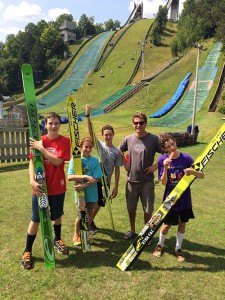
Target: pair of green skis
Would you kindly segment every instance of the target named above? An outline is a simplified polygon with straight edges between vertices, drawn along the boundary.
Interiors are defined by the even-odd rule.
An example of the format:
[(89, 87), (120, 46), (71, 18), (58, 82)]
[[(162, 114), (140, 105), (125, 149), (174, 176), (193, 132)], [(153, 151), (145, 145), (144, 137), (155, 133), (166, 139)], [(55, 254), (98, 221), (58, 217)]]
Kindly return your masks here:
[[(43, 246), (44, 252), (44, 258), (46, 269), (50, 269), (55, 268), (55, 256), (53, 240), (52, 233), (52, 228), (49, 215), (49, 207), (47, 190), (46, 185), (45, 174), (43, 160), (43, 156), (41, 152), (35, 149), (32, 149), (35, 174), (36, 181), (42, 184), (44, 192), (41, 197), (38, 197), (38, 204), (40, 221), (41, 225)], [(29, 130), (30, 137), (36, 140), (40, 140), (40, 131), (38, 119), (37, 105), (35, 91), (33, 75), (32, 67), (28, 64), (24, 64), (22, 67), (22, 75), (25, 98), (28, 116)]]

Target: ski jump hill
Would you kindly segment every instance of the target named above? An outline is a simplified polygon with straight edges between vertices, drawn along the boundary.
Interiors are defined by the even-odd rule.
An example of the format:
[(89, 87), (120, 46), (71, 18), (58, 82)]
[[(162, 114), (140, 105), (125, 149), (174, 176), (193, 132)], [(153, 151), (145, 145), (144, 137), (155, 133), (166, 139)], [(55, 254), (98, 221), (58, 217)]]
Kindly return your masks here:
[(86, 51), (84, 52), (75, 65), (70, 67), (70, 73), (64, 81), (48, 94), (42, 97), (38, 103), (38, 110), (45, 108), (49, 108), (58, 104), (64, 101), (66, 97), (66, 95), (74, 93), (74, 91), (80, 88), (82, 84), (86, 79), (94, 66), (96, 62), (100, 52), (105, 43), (113, 33), (112, 31), (107, 31), (98, 36), (90, 45)]
[[(74, 91), (78, 90), (82, 85), (96, 65), (97, 61), (102, 50), (102, 49), (106, 48), (108, 43), (115, 33), (115, 31), (107, 31), (99, 35), (90, 45), (85, 52), (84, 52), (75, 65), (69, 67), (70, 72), (66, 79), (61, 82), (57, 87), (50, 92), (45, 95), (43, 94), (41, 98), (38, 103), (38, 110), (45, 109), (49, 108), (62, 102), (65, 100), (66, 95), (74, 93)], [(124, 33), (138, 20), (142, 18), (143, 14), (143, 4), (134, 4), (134, 8), (132, 12), (127, 21), (123, 27), (127, 27), (125, 29), (114, 45), (115, 46)], [(100, 59), (98, 63), (102, 64), (105, 62)], [(126, 93), (128, 89), (125, 89), (124, 93)], [(115, 47), (112, 47), (111, 51)], [(122, 92), (120, 91), (119, 96)]]

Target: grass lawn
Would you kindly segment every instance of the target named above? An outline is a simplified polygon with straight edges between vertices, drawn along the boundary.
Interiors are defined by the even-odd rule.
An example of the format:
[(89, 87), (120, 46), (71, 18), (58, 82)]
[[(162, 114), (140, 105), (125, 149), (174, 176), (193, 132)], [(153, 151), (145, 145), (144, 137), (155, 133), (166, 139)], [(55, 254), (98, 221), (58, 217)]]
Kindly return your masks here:
[[(31, 207), (31, 194), (26, 163), (18, 165), (1, 165), (0, 184), (4, 191), (1, 196), (1, 247), (0, 251), (1, 265), (0, 273), (1, 279), (0, 293), (2, 299), (44, 299), (48, 297), (52, 299), (136, 299), (137, 295), (141, 299), (149, 299), (149, 297), (168, 299), (188, 299), (192, 298), (207, 299), (223, 299), (225, 252), (223, 233), (224, 229), (223, 215), (224, 203), (224, 181), (220, 179), (225, 177), (225, 159), (224, 155), (225, 145), (222, 145), (205, 169), (205, 180), (196, 180), (192, 186), (192, 193), (195, 219), (190, 221), (187, 227), (183, 248), (188, 261), (182, 264), (177, 262), (174, 253), (176, 226), (172, 228), (168, 235), (165, 252), (161, 259), (157, 259), (152, 256), (153, 249), (157, 242), (158, 232), (153, 239), (153, 245), (143, 252), (130, 271), (122, 272), (116, 268), (116, 264), (131, 242), (123, 240), (123, 234), (129, 228), (125, 202), (125, 173), (122, 168), (119, 195), (113, 201), (112, 208), (117, 235), (117, 239), (113, 240), (109, 217), (107, 208), (102, 208), (95, 221), (101, 230), (94, 237), (95, 243), (92, 247), (93, 253), (82, 254), (80, 247), (74, 247), (72, 241), (74, 221), (76, 212), (73, 202), (73, 191), (72, 184), (68, 183), (68, 191), (66, 197), (62, 235), (70, 250), (69, 256), (62, 256), (56, 252), (57, 269), (45, 271), (43, 259), (41, 236), (40, 231), (36, 239), (33, 250), (34, 260), (34, 269), (30, 271), (24, 270), (20, 267), (22, 253), (24, 249), (27, 226), (30, 219)], [(203, 142), (194, 146), (179, 149), (196, 157), (207, 144)], [(156, 194), (155, 209), (160, 205), (164, 188), (160, 184), (156, 184), (155, 190)], [(137, 213), (137, 233), (143, 228), (143, 220), (141, 206), (139, 205)]]

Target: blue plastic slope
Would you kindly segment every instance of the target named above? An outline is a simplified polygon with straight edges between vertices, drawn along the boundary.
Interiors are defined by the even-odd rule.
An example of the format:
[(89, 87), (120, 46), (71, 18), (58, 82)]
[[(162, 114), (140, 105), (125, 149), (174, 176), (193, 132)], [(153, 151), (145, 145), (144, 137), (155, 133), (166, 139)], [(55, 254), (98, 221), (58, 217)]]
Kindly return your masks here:
[(187, 86), (188, 86), (189, 80), (188, 78), (190, 77), (191, 73), (190, 71), (184, 78), (179, 85), (175, 93), (171, 99), (167, 104), (158, 111), (155, 113), (149, 116), (149, 118), (158, 118), (163, 116), (167, 114), (178, 102), (181, 98)]

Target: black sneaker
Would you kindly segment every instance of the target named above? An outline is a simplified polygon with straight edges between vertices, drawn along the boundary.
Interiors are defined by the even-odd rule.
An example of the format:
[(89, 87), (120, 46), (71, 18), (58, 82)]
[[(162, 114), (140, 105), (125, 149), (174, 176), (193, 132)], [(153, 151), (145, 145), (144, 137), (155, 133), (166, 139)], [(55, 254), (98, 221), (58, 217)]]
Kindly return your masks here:
[(32, 256), (32, 252), (26, 252), (26, 250), (23, 254), (22, 259), (21, 267), (25, 269), (31, 269), (33, 267)]
[(57, 248), (59, 253), (61, 254), (68, 255), (69, 253), (69, 251), (65, 245), (63, 240), (56, 240), (58, 241), (54, 241), (54, 247)]
[(99, 229), (95, 224), (93, 220), (92, 223), (90, 225), (90, 231), (92, 231), (97, 232)]

